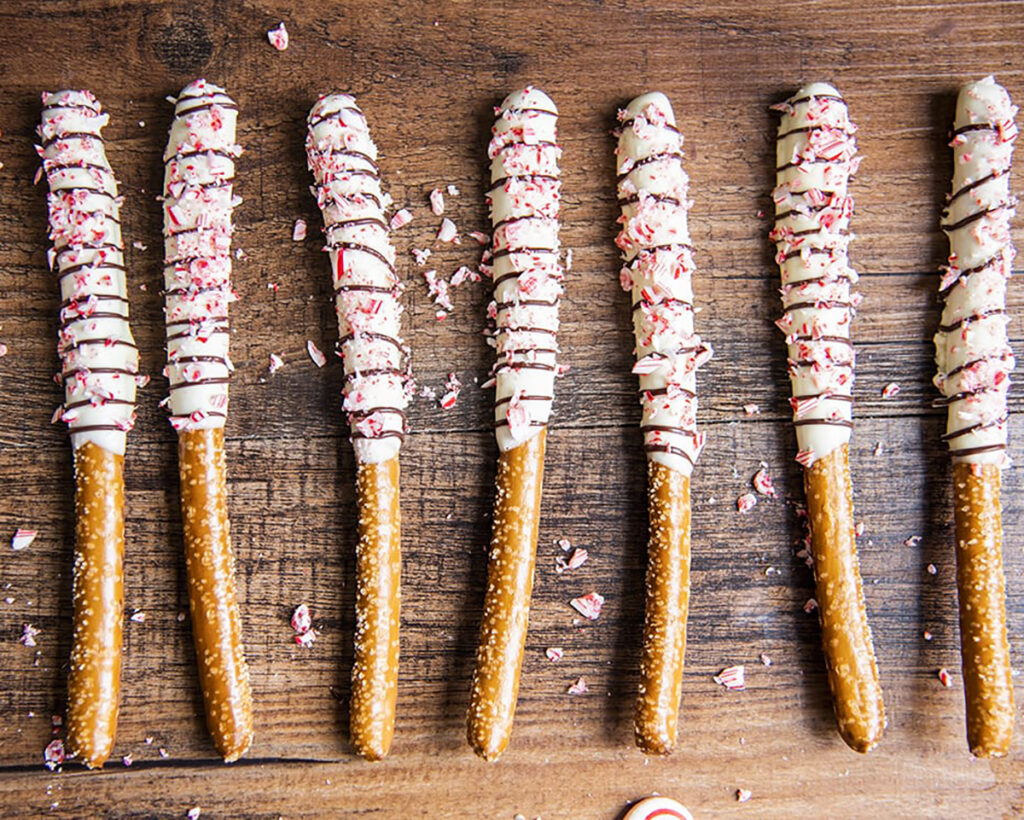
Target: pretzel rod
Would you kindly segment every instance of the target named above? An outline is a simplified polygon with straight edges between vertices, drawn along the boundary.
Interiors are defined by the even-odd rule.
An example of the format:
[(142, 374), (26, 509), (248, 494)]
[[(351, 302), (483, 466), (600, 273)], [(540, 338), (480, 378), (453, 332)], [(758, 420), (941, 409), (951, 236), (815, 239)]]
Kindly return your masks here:
[(857, 752), (867, 752), (879, 742), (886, 721), (856, 552), (848, 446), (852, 430), (852, 393), (855, 359), (849, 328), (861, 297), (850, 290), (858, 275), (848, 263), (849, 225), (854, 203), (848, 192), (849, 179), (860, 164), (846, 103), (833, 86), (814, 82), (774, 109), (782, 113), (777, 145), (776, 224), (769, 237), (777, 244), (784, 314), (776, 323), (786, 335), (794, 417), (799, 451), (796, 458), (803, 466), (824, 650), (839, 732), (846, 743)]
[(62, 91), (42, 94), (43, 107), (38, 148), (48, 185), (50, 265), (57, 275), (61, 297), (58, 350), (66, 399), (53, 417), (69, 424), (74, 455), (76, 524), (73, 590), (74, 625), (70, 667), (67, 733), (69, 752), (90, 768), (99, 767), (108, 759), (114, 742), (119, 708), (123, 614), (124, 486), (123, 474), (126, 433), (134, 426), (139, 354), (128, 323), (128, 304), (118, 188), (106, 156), (101, 132), (109, 118), (89, 91)]
[(388, 754), (393, 738), (398, 675), (401, 553), (399, 454), (406, 430), (405, 412), (412, 389), (408, 350), (401, 336), (401, 284), (395, 269), (395, 254), (384, 212), (391, 199), (382, 191), (377, 154), (365, 117), (350, 95), (336, 94), (321, 97), (308, 115), (307, 158), (316, 183), (312, 189), (323, 214), (339, 330), (338, 348), (345, 370), (344, 398), (357, 464), (358, 525), (356, 623), (349, 732), (356, 751), (369, 760), (379, 760)]
[(246, 753), (253, 739), (252, 693), (242, 642), (240, 615), (235, 592), (234, 563), (229, 536), (224, 431), (228, 405), (228, 383), (232, 367), (228, 354), (228, 305), (236, 298), (230, 283), (231, 216), (238, 199), (233, 195), (234, 160), (242, 151), (235, 141), (237, 107), (222, 89), (201, 79), (186, 86), (178, 97), (165, 155), (164, 208), (165, 263), (164, 274), (170, 421), (178, 436), (179, 473), (192, 627), (207, 724), (215, 747), (228, 763)]
[(646, 611), (640, 687), (634, 726), (637, 745), (649, 754), (669, 754), (675, 747), (684, 662), (689, 591), (690, 535), (690, 476), (704, 442), (704, 434), (697, 431), (696, 369), (713, 354), (694, 332), (692, 278), (694, 259), (687, 218), (689, 203), (688, 178), (682, 164), (683, 144), (669, 99), (657, 92), (636, 97), (619, 115), (621, 125), (617, 151), (618, 192), (622, 228), (616, 240), (626, 263), (620, 274), (622, 287), (632, 294), (632, 311), (637, 361), (633, 371), (639, 375), (644, 447), (649, 462), (648, 495), (650, 525), (649, 558), (646, 586)]
[(546, 438), (546, 427), (523, 444), (500, 454), (496, 481), (499, 489), (496, 496), (486, 592), (468, 714), (468, 741), (476, 754), (488, 761), (496, 760), (505, 750), (510, 740), (518, 694), (521, 667), (526, 637), (534, 574)]
[(1007, 463), (1007, 394), (1015, 361), (1007, 339), (1006, 288), (1015, 255), (1010, 229), (1016, 202), (1009, 185), (1017, 110), (1005, 90), (989, 77), (960, 88), (952, 142), (954, 161), (952, 189), (943, 217), (943, 227), (950, 241), (950, 256), (940, 284), (943, 311), (939, 330), (935, 337), (938, 373), (934, 381), (945, 397), (939, 402), (947, 407), (947, 440), (954, 464), (957, 575), (968, 744), (973, 755), (980, 757), (1000, 757), (1009, 753), (1015, 717), (1006, 622), (1001, 547), (1000, 471)]
[(487, 591), (467, 721), (467, 739), (476, 753), (487, 760), (497, 760), (508, 744), (512, 728), (533, 582), (547, 424), (550, 416), (557, 365), (558, 308), (562, 290), (558, 222), (560, 187), (558, 162), (562, 151), (557, 143), (557, 109), (546, 93), (529, 86), (508, 96), (498, 109), (489, 149), (492, 185), (488, 196), (494, 230), (492, 242), (494, 297), (487, 310), (495, 324), (494, 343), (497, 355), (493, 370), (496, 392), (494, 417), (499, 459)]

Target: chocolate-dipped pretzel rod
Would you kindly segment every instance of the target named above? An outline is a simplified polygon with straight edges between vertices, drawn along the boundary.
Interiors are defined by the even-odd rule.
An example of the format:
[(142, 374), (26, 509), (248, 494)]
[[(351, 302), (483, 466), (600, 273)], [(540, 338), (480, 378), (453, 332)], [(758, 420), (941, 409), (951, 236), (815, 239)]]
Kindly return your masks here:
[(682, 136), (677, 129), (670, 101), (661, 93), (647, 93), (635, 99), (619, 115), (621, 126), (617, 151), (618, 193), (622, 228), (616, 240), (627, 262), (621, 272), (621, 286), (632, 294), (637, 363), (633, 371), (639, 375), (644, 446), (648, 459), (648, 496), (650, 527), (644, 638), (634, 728), (637, 745), (649, 754), (668, 754), (675, 748), (684, 663), (689, 592), (690, 544), (690, 477), (705, 438), (697, 429), (696, 369), (711, 356), (711, 351), (694, 332), (692, 278), (694, 259), (688, 227), (688, 177), (682, 165)]
[(952, 190), (943, 217), (943, 228), (949, 237), (950, 255), (940, 286), (943, 302), (941, 324), (935, 338), (938, 373), (934, 380), (949, 411), (945, 437), (953, 458), (959, 610), (968, 741), (971, 753), (982, 758), (1007, 755), (1012, 739), (1014, 704), (1005, 612), (1000, 491), (1001, 471), (1007, 464), (1007, 394), (1015, 361), (1007, 339), (1006, 288), (1015, 254), (1009, 226), (1017, 203), (1009, 188), (1013, 144), (1017, 136), (1016, 111), (1005, 89), (989, 77), (963, 86), (959, 92), (952, 143), (954, 154)]
[(814, 82), (774, 109), (782, 112), (777, 144), (776, 222), (770, 236), (777, 245), (777, 260), (781, 271), (784, 314), (777, 324), (786, 336), (794, 418), (799, 451), (796, 458), (803, 466), (824, 650), (839, 732), (851, 749), (866, 753), (878, 743), (884, 728), (884, 708), (856, 553), (848, 448), (852, 429), (852, 392), (855, 358), (849, 327), (860, 299), (850, 288), (858, 277), (848, 261), (849, 224), (854, 202), (848, 191), (848, 181), (859, 165), (853, 126), (844, 100), (832, 85)]
[(170, 421), (177, 433), (186, 562), (194, 640), (207, 724), (215, 746), (227, 763), (239, 759), (251, 745), (253, 736), (252, 695), (243, 647), (228, 521), (224, 429), (228, 406), (228, 384), (232, 367), (228, 354), (228, 306), (236, 297), (230, 284), (232, 212), (238, 201), (233, 192), (236, 158), (242, 151), (235, 141), (237, 106), (224, 90), (201, 79), (186, 86), (178, 97), (165, 155), (164, 210), (165, 261), (164, 274)]
[(90, 91), (44, 92), (39, 151), (48, 185), (50, 265), (57, 274), (61, 298), (58, 346), (65, 399), (56, 416), (69, 424), (74, 455), (76, 528), (73, 587), (74, 626), (70, 668), (67, 733), (69, 752), (90, 768), (103, 766), (114, 744), (119, 705), (123, 616), (124, 481), (123, 466), (127, 432), (134, 427), (138, 353), (130, 328), (118, 187), (106, 156), (101, 131), (110, 119)]
[(493, 299), (488, 310), (496, 325), (494, 340), (497, 354), (493, 372), (496, 385), (495, 428), (500, 453), (486, 595), (468, 714), (467, 739), (476, 753), (487, 760), (496, 760), (507, 746), (512, 728), (533, 583), (547, 425), (550, 414), (556, 373), (558, 310), (563, 278), (558, 235), (560, 149), (557, 143), (557, 107), (543, 91), (529, 87), (508, 96), (498, 109), (489, 150), (492, 186), (488, 194), (493, 224)]
[(345, 370), (344, 398), (357, 465), (358, 522), (356, 624), (350, 717), (351, 740), (359, 755), (377, 761), (388, 754), (393, 738), (398, 676), (401, 555), (400, 551), (399, 452), (405, 433), (407, 408), (411, 386), (408, 351), (401, 335), (401, 284), (394, 268), (395, 254), (384, 213), (390, 199), (382, 190), (375, 146), (364, 115), (350, 95), (336, 94), (322, 97), (309, 112), (306, 144), (309, 167), (316, 183), (312, 189), (323, 214), (339, 330), (339, 348)]

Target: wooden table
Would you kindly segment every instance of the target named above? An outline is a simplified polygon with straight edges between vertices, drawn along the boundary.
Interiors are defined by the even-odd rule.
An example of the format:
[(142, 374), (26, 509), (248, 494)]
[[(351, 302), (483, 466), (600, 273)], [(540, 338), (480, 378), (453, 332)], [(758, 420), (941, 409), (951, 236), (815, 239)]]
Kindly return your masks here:
[[(41, 531), (27, 552), (0, 548), (0, 739), (0, 815), (179, 817), (199, 805), (205, 817), (329, 817), (616, 818), (628, 801), (654, 791), (678, 796), (700, 817), (1009, 817), (1024, 814), (1024, 725), (1008, 761), (973, 761), (965, 746), (953, 566), (950, 470), (931, 383), (938, 266), (947, 252), (937, 213), (951, 173), (947, 136), (957, 84), (992, 72), (1023, 102), (1024, 7), (1020, 2), (920, 3), (717, 2), (699, 11), (671, 2), (435, 3), (219, 2), (161, 3), (54, 0), (0, 8), (0, 339), (11, 351), (0, 363), (0, 537), (21, 526)], [(510, 751), (494, 766), (475, 760), (464, 742), (464, 714), (483, 593), (495, 457), (486, 374), (492, 355), (483, 338), (486, 286), (463, 286), (451, 317), (439, 323), (409, 248), (430, 246), (438, 221), (426, 205), (432, 187), (455, 184), (448, 211), (462, 231), (487, 229), (485, 147), (495, 102), (527, 81), (543, 86), (560, 105), (564, 182), (564, 245), (574, 250), (560, 342), (572, 371), (559, 382), (549, 449), (536, 588), (515, 733)], [(40, 90), (72, 86), (92, 89), (110, 111), (109, 155), (123, 186), (130, 272), (133, 325), (152, 384), (140, 393), (139, 424), (129, 440), (126, 603), (146, 620), (126, 623), (122, 714), (115, 756), (102, 773), (42, 768), (52, 715), (62, 713), (70, 638), (71, 474), (66, 432), (48, 421), (62, 394), (54, 382), (57, 290), (46, 268), (44, 190), (32, 185)], [(865, 300), (855, 327), (859, 362), (853, 464), (863, 574), (890, 722), (884, 742), (866, 758), (848, 751), (834, 730), (816, 618), (802, 611), (813, 581), (797, 550), (801, 488), (790, 416), (772, 250), (766, 239), (774, 174), (771, 105), (811, 78), (833, 80), (847, 94), (865, 158), (857, 183), (854, 256)], [(318, 370), (304, 352), (307, 338), (329, 350), (337, 336), (319, 233), (293, 243), (293, 220), (320, 223), (303, 155), (304, 116), (319, 92), (354, 91), (369, 117), (391, 194), (417, 218), (397, 234), (416, 377), (435, 389), (454, 371), (467, 387), (450, 412), (417, 398), (403, 455), (405, 558), (399, 715), (393, 757), (373, 766), (352, 756), (346, 736), (353, 617), (354, 463), (339, 405), (340, 361)], [(225, 85), (241, 104), (237, 244), (249, 258), (237, 263), (232, 352), (237, 368), (228, 427), (232, 520), (259, 732), (248, 758), (227, 768), (217, 760), (202, 723), (185, 596), (174, 437), (163, 413), (160, 164), (172, 107), (163, 99), (199, 74)], [(645, 494), (626, 295), (618, 287), (612, 129), (617, 106), (651, 87), (670, 94), (687, 140), (698, 263), (699, 328), (717, 352), (700, 374), (701, 417), (710, 439), (695, 476), (693, 587), (680, 751), (669, 759), (644, 759), (631, 738), (646, 557)], [(1024, 651), (1024, 478), (1017, 467), (1005, 473), (1006, 561), (1012, 649), (1018, 664)], [(762, 460), (771, 465), (781, 496), (741, 516), (734, 504)], [(288, 615), (305, 601), (323, 634), (310, 650), (294, 645)], [(430, 264), (446, 275), (479, 257), (471, 241), (437, 249)], [(559, 537), (588, 548), (591, 560), (577, 571), (554, 573)], [(608, 599), (599, 621), (580, 623), (567, 601), (593, 589)], [(726, 692), (711, 676), (731, 664), (746, 664), (747, 690)], [(1011, 455), (1024, 458), (1020, 389), (1012, 390)], [(292, 34), (288, 52), (273, 51), (264, 33), (283, 19)], [(25, 622), (41, 629), (36, 650), (17, 643)], [(591, 692), (575, 698), (564, 691), (581, 674)], [(1022, 289), (1012, 286), (1010, 310), (1024, 314)], [(269, 353), (283, 355), (285, 368), (269, 376)], [(955, 674), (950, 690), (936, 679), (942, 666)], [(879, 396), (891, 380), (903, 388), (894, 399)], [(548, 646), (565, 648), (561, 662), (546, 660)]]

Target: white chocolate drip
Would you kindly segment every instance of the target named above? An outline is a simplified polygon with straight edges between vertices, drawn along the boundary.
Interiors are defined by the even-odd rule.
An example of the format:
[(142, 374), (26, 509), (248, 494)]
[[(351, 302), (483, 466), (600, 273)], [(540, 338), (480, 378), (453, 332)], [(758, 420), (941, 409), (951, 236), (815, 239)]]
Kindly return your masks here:
[(367, 122), (353, 97), (341, 93), (322, 97), (309, 112), (306, 144), (309, 167), (316, 183), (311, 190), (321, 207), (331, 265), (340, 340), (339, 347), (345, 372), (344, 399), (356, 458), (363, 463), (379, 463), (398, 455), (406, 430), (405, 412), (412, 388), (408, 351), (401, 335), (401, 285), (395, 269), (395, 251), (391, 243), (389, 225), (384, 213), (391, 199), (383, 192), (377, 162), (377, 148), (371, 138)]
[(549, 422), (557, 370), (557, 337), (563, 270), (559, 257), (560, 148), (557, 143), (557, 109), (552, 100), (540, 90), (529, 86), (508, 96), (498, 108), (488, 152), (491, 163), (492, 186), (488, 197), (493, 227), (493, 299), (487, 311), (496, 324), (495, 343), (497, 358), (493, 370), (496, 386), (494, 420), (499, 450), (506, 452), (536, 435)]
[(846, 103), (832, 85), (815, 82), (800, 89), (790, 100), (772, 108), (782, 113), (777, 142), (777, 184), (773, 192), (777, 217), (770, 237), (777, 245), (776, 260), (781, 268), (783, 315), (776, 323), (786, 337), (799, 462), (806, 467), (849, 441), (852, 430), (852, 390), (854, 378), (855, 354), (850, 338), (850, 326), (861, 297), (851, 290), (858, 276), (848, 262), (849, 226), (854, 201), (848, 192), (849, 178), (859, 167), (855, 137), (856, 127), (850, 120)]
[(228, 408), (228, 384), (233, 367), (229, 357), (228, 305), (237, 298), (230, 284), (232, 211), (241, 200), (232, 194), (236, 160), (242, 148), (235, 143), (237, 107), (223, 89), (200, 78), (184, 88), (178, 98), (166, 150), (163, 198), (165, 250), (164, 274), (167, 357), (166, 375), (170, 384), (170, 421), (176, 431), (224, 427)]
[(950, 244), (949, 265), (945, 267), (940, 287), (944, 301), (940, 327), (935, 336), (937, 373), (934, 382), (944, 395), (948, 413), (945, 438), (955, 461), (1007, 465), (1007, 394), (1015, 362), (1005, 329), (1009, 319), (1005, 311), (1006, 288), (1015, 254), (1009, 227), (1017, 204), (1009, 186), (1013, 147), (1018, 132), (1014, 121), (1017, 111), (1005, 89), (991, 77), (964, 85), (959, 92), (951, 147), (955, 150), (952, 190), (942, 219)]
[(687, 218), (690, 202), (688, 198), (689, 179), (683, 167), (683, 138), (677, 129), (672, 106), (665, 95), (654, 92), (637, 97), (618, 115), (622, 123), (617, 151), (618, 199), (622, 210), (621, 229), (616, 240), (627, 264), (621, 269), (621, 285), (632, 294), (634, 332), (642, 411), (641, 426), (648, 458), (689, 476), (704, 444), (705, 434), (697, 430), (696, 369), (710, 358), (713, 351), (695, 334), (692, 277), (695, 268)]
[(110, 119), (90, 91), (64, 91), (42, 94), (43, 112), (38, 134), (42, 142), (38, 149), (50, 191), (47, 198), (49, 211), (50, 267), (57, 273), (61, 298), (58, 352), (61, 358), (65, 400), (57, 415), (68, 424), (74, 449), (91, 442), (121, 456), (125, 453), (127, 431), (134, 426), (139, 354), (130, 329), (118, 186), (106, 156), (101, 132)]

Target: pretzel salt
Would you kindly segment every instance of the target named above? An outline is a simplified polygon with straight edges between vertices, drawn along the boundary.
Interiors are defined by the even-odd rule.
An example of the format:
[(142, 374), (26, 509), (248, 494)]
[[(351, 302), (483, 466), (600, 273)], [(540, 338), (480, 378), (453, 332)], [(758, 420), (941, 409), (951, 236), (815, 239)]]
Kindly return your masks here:
[(242, 151), (235, 141), (237, 106), (223, 89), (200, 78), (186, 86), (178, 97), (166, 151), (163, 196), (165, 250), (164, 282), (170, 421), (177, 434), (182, 513), (192, 626), (207, 725), (217, 749), (227, 763), (239, 759), (249, 748), (253, 738), (252, 693), (242, 640), (228, 520), (224, 431), (228, 407), (228, 384), (232, 367), (228, 353), (228, 306), (236, 298), (230, 283), (232, 212), (237, 202), (233, 189), (235, 159)]
[(852, 491), (848, 458), (852, 426), (852, 393), (855, 359), (849, 328), (860, 300), (851, 290), (858, 276), (848, 262), (849, 224), (854, 205), (847, 186), (860, 161), (846, 102), (835, 88), (825, 83), (812, 83), (775, 108), (782, 113), (777, 142), (776, 222), (770, 238), (777, 244), (777, 260), (781, 271), (784, 314), (777, 324), (786, 336), (799, 462), (803, 465), (823, 645), (839, 732), (849, 746), (860, 753), (871, 750), (881, 738), (885, 719), (876, 661), (865, 606), (855, 542)]
[(48, 185), (50, 264), (58, 278), (61, 299), (59, 341), (65, 399), (57, 415), (69, 425), (74, 456), (76, 535), (73, 586), (74, 624), (69, 680), (67, 736), (69, 752), (90, 768), (102, 766), (111, 753), (117, 726), (122, 659), (124, 515), (124, 458), (127, 432), (134, 426), (139, 354), (128, 323), (129, 312), (118, 187), (106, 155), (101, 132), (110, 119), (90, 91), (44, 92), (39, 151)]
[(646, 585), (646, 610), (639, 690), (634, 726), (637, 745), (649, 754), (668, 754), (675, 748), (684, 663), (690, 582), (690, 477), (705, 438), (697, 429), (696, 369), (711, 357), (711, 351), (694, 332), (692, 276), (695, 267), (688, 225), (688, 177), (682, 165), (682, 141), (670, 102), (662, 93), (648, 93), (634, 99), (620, 115), (620, 132), (617, 152), (618, 192), (622, 228), (617, 239), (626, 263), (621, 272), (622, 286), (630, 292), (637, 361), (633, 371), (639, 375), (644, 445), (648, 460), (649, 558)]
[(952, 190), (943, 217), (943, 228), (949, 237), (950, 255), (940, 286), (943, 303), (941, 323), (935, 338), (938, 373), (935, 380), (948, 410), (946, 441), (953, 459), (958, 594), (968, 742), (972, 753), (980, 757), (1006, 756), (1012, 741), (1014, 702), (1007, 632), (1002, 562), (1001, 471), (1007, 464), (1007, 395), (1015, 360), (1007, 338), (1006, 288), (1015, 254), (1009, 227), (1017, 204), (1009, 185), (1017, 110), (1005, 89), (989, 77), (962, 86), (958, 97), (952, 143), (954, 154)]
[(401, 540), (399, 451), (404, 438), (411, 383), (407, 349), (401, 335), (401, 284), (395, 269), (395, 254), (384, 212), (390, 201), (382, 189), (377, 154), (365, 116), (350, 95), (334, 94), (320, 98), (309, 113), (306, 146), (309, 167), (315, 178), (314, 192), (323, 214), (340, 337), (339, 348), (345, 370), (344, 398), (357, 465), (356, 485), (358, 502), (357, 589), (350, 729), (353, 746), (365, 758), (378, 761), (389, 753), (394, 733), (399, 651)]
[(491, 160), (491, 187), (489, 197), (493, 227), (493, 299), (488, 311), (495, 324), (495, 430), (500, 453), (486, 595), (468, 714), (467, 739), (476, 753), (488, 761), (497, 759), (510, 742), (533, 583), (547, 427), (554, 393), (559, 305), (562, 289), (558, 219), (560, 192), (557, 134), (557, 109), (546, 93), (529, 86), (508, 96), (498, 109), (488, 153)]

